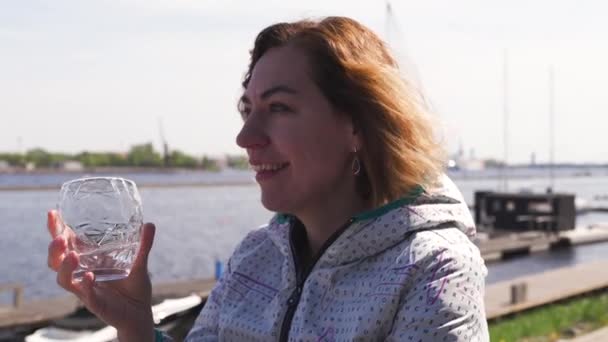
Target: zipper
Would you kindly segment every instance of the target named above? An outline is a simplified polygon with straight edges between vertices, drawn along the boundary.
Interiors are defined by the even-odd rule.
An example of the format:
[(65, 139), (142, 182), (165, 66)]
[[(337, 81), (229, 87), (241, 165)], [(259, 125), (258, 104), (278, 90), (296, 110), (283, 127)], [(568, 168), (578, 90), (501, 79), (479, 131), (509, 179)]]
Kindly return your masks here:
[(296, 253), (291, 235), (289, 240), (290, 246), (296, 272), (296, 287), (287, 300), (287, 310), (282, 323), (279, 338), (279, 342), (286, 342), (288, 341), (291, 324), (300, 300), (304, 284), (309, 275), (318, 261), (326, 251), (338, 238), (355, 220), (355, 218), (350, 218), (323, 244), (320, 250), (312, 261), (304, 271), (300, 264)]
[(299, 284), (292, 293), (289, 298), (287, 302), (288, 304), (288, 308), (283, 320), (281, 327), (280, 338), (279, 336), (279, 341), (283, 342), (283, 341), (287, 342), (288, 341), (290, 326), (291, 328), (291, 323), (299, 302), (301, 294), (301, 287)]

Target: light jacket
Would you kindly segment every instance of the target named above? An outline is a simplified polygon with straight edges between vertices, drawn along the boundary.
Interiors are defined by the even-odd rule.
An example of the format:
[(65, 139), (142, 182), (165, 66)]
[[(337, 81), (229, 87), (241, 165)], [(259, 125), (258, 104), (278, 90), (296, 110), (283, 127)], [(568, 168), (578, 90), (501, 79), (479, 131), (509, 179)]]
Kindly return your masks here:
[(445, 176), (437, 188), (416, 193), (377, 209), (355, 216), (325, 244), (318, 257), (308, 268), (300, 263), (297, 246), (303, 229), (295, 217), (277, 215), (265, 226), (252, 232), (241, 242), (228, 262), (226, 271), (217, 284), (185, 341), (472, 341), (489, 341), (483, 301), (485, 275), (487, 271), (478, 249), (468, 238), (475, 234), (475, 227), (468, 208), (454, 184)]

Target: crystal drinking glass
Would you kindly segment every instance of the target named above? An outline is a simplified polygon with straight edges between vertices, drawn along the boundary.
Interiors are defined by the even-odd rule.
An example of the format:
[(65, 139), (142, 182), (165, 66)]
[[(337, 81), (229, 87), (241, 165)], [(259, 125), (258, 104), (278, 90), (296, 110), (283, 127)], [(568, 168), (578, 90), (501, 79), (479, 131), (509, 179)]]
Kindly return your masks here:
[(68, 240), (68, 250), (76, 252), (79, 256), (79, 264), (73, 274), (74, 279), (81, 280), (86, 272), (94, 272), (97, 281), (106, 281), (126, 278), (130, 271), (138, 250), (143, 220), (141, 197), (134, 182), (123, 178), (107, 177), (94, 177), (73, 180), (62, 184), (57, 210), (62, 221), (62, 229), (61, 234)]

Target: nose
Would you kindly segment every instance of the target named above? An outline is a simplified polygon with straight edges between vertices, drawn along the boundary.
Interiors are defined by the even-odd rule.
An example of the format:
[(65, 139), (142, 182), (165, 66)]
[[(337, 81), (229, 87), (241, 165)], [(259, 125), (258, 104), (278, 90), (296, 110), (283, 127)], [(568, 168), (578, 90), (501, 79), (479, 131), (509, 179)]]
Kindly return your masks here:
[(241, 130), (237, 136), (236, 141), (237, 145), (243, 148), (248, 150), (253, 149), (262, 148), (266, 146), (270, 143), (270, 139), (265, 131), (263, 123), (257, 118), (255, 114), (251, 114), (245, 121)]

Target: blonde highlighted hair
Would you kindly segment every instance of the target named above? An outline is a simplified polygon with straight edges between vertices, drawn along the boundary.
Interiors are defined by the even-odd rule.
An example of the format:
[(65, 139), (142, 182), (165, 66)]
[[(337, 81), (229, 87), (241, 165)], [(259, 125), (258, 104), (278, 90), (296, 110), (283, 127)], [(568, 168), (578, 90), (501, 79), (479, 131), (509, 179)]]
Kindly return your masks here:
[(418, 186), (429, 187), (444, 170), (444, 153), (434, 134), (432, 121), (421, 93), (401, 76), (398, 65), (384, 42), (370, 30), (353, 19), (342, 17), (328, 17), (319, 21), (305, 20), (289, 23), (279, 23), (268, 27), (258, 34), (251, 55), (251, 61), (242, 86), (247, 88), (254, 68), (259, 59), (271, 48), (293, 45), (301, 49), (310, 61), (313, 79), (324, 95), (338, 112), (350, 117), (358, 134), (362, 136), (362, 145), (357, 153), (362, 163), (362, 171), (358, 177), (357, 186), (360, 194), (369, 200), (375, 207), (405, 196)]

